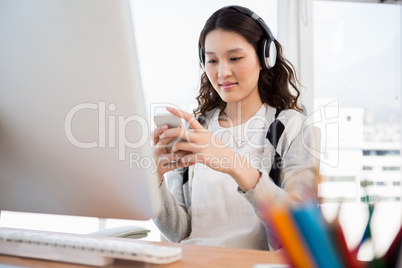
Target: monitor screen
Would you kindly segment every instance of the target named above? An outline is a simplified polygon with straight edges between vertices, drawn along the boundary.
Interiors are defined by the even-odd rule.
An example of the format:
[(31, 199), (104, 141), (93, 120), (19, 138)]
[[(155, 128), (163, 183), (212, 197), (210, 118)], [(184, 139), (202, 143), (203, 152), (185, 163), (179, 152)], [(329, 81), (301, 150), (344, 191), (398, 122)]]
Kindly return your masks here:
[(150, 129), (142, 90), (129, 1), (122, 0), (50, 0), (26, 1), (0, 0), (0, 195), (0, 210), (125, 219), (145, 220), (155, 215), (160, 207), (157, 176), (154, 169), (150, 139)]

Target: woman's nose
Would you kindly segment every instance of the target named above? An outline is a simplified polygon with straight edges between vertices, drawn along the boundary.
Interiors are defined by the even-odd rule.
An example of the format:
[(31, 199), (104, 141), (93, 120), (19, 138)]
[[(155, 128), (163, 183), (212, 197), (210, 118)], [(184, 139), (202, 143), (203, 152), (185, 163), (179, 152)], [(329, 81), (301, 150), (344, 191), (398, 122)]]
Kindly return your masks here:
[(219, 71), (218, 73), (219, 77), (224, 78), (228, 77), (232, 75), (232, 72), (229, 64), (225, 62), (222, 62), (219, 67)]

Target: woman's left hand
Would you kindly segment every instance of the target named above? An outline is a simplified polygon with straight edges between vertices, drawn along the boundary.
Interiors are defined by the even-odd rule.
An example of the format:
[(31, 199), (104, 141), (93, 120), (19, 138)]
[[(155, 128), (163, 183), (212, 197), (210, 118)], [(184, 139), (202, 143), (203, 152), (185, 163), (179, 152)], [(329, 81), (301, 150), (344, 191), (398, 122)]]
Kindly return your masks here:
[[(226, 173), (230, 173), (231, 165), (234, 160), (235, 152), (228, 147), (213, 134), (201, 125), (191, 114), (181, 110), (171, 108), (167, 108), (168, 111), (179, 117), (184, 119), (189, 125), (191, 129), (186, 130), (181, 132), (179, 137), (185, 140), (177, 143), (172, 147), (172, 152), (185, 151), (192, 152), (184, 156), (180, 159), (185, 162), (198, 163), (202, 163), (215, 170)], [(168, 131), (165, 135), (169, 135)]]
[[(260, 173), (245, 161), (242, 156), (236, 153), (213, 134), (201, 125), (191, 114), (184, 111), (172, 108), (167, 108), (168, 111), (179, 117), (184, 119), (189, 125), (191, 129), (187, 130), (181, 132), (180, 137), (185, 140), (177, 143), (172, 147), (172, 152), (185, 151), (189, 152), (188, 154), (182, 157), (181, 161), (188, 163), (201, 163), (217, 171), (229, 174), (235, 179), (241, 189), (244, 191), (254, 187), (260, 177)], [(256, 179), (250, 181), (250, 176), (253, 177), (251, 172), (254, 171)], [(238, 167), (236, 165), (241, 163), (246, 164)], [(165, 131), (164, 134), (169, 135), (169, 131)]]

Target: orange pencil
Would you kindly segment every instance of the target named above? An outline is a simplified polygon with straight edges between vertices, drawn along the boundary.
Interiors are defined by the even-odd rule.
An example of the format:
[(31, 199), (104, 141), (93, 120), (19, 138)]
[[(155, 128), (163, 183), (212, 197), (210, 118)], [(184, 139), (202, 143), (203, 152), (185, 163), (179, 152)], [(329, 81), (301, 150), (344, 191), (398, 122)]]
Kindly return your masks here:
[(266, 221), (274, 228), (275, 232), (283, 247), (293, 267), (302, 267), (304, 268), (317, 267), (313, 258), (301, 235), (298, 229), (290, 215), (289, 208), (283, 206), (273, 205), (263, 209), (264, 213), (263, 216)]

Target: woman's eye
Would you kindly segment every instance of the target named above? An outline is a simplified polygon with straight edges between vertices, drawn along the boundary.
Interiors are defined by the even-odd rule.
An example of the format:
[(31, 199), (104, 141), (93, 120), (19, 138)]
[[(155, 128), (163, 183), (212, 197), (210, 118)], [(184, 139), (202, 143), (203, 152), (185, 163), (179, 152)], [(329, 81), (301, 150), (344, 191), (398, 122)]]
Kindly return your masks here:
[(216, 60), (208, 60), (208, 63), (216, 63)]
[(237, 61), (243, 58), (241, 57), (233, 57), (235, 58), (230, 58), (231, 61)]

